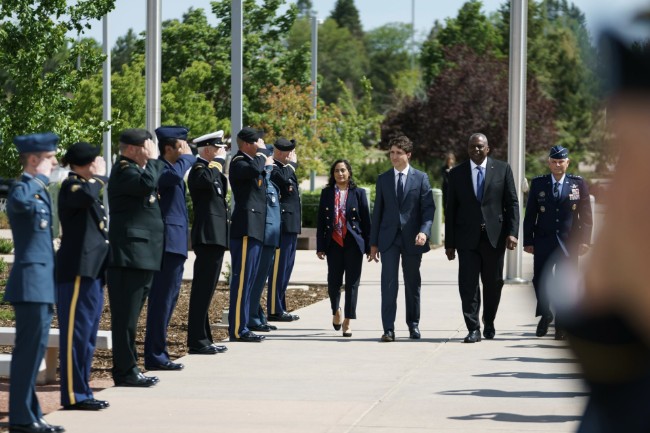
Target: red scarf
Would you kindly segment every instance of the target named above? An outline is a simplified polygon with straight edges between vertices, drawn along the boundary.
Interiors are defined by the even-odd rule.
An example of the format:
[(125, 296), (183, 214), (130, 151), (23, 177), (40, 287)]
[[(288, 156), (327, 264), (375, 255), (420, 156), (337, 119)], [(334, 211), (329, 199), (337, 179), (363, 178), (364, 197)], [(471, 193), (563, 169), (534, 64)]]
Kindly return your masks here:
[(344, 245), (344, 239), (346, 235), (347, 231), (345, 211), (346, 208), (347, 194), (349, 194), (349, 189), (343, 200), (341, 200), (341, 191), (338, 186), (335, 186), (335, 199), (334, 208), (335, 212), (334, 219), (334, 230), (332, 236), (333, 240), (339, 244), (342, 248)]

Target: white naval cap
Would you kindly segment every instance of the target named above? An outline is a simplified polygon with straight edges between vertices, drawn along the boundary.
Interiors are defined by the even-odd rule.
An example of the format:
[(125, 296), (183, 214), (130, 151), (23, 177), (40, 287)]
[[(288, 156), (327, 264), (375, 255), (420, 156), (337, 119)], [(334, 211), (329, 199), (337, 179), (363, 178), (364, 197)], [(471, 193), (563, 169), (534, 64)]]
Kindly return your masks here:
[(225, 147), (228, 145), (223, 141), (224, 133), (223, 129), (218, 131), (214, 132), (195, 138), (192, 142), (198, 147), (203, 147), (211, 145), (219, 147)]

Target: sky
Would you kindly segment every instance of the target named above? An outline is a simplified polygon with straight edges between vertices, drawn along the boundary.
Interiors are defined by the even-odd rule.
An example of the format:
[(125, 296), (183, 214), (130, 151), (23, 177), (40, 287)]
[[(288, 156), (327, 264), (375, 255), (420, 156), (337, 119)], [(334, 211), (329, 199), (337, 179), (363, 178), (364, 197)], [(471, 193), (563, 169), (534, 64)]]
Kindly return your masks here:
[[(416, 31), (419, 39), (425, 38), (435, 20), (443, 21), (448, 17), (455, 17), (464, 0), (355, 0), (355, 4), (359, 12), (364, 30), (369, 30), (391, 22), (412, 23), (412, 6), (414, 5)], [(605, 27), (627, 28), (631, 17), (641, 8), (650, 8), (650, 0), (572, 0), (585, 13), (588, 28), (592, 36), (596, 36)], [(131, 27), (138, 33), (146, 28), (146, 8), (147, 0), (116, 0), (116, 7), (109, 15), (109, 37), (112, 47), (119, 36), (123, 36)], [(162, 0), (162, 20), (179, 18), (191, 7), (205, 9), (212, 21), (216, 20), (210, 11), (210, 0)], [(329, 15), (337, 0), (312, 0), (313, 5), (320, 19), (324, 19)], [(507, 0), (483, 0), (484, 10), (489, 13), (497, 10)], [(102, 36), (102, 23), (98, 21), (93, 23), (93, 28), (85, 34), (101, 42)]]

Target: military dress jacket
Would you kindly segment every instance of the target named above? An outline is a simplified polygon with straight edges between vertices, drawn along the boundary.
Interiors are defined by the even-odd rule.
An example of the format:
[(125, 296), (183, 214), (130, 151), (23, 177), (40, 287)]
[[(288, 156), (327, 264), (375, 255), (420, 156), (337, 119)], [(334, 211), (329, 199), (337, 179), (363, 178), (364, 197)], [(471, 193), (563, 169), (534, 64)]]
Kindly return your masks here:
[(553, 196), (553, 187), (552, 174), (535, 177), (531, 183), (524, 221), (524, 246), (544, 247), (547, 243), (554, 246), (557, 236), (568, 247), (571, 254), (578, 244), (590, 244), (593, 224), (588, 186), (583, 178), (576, 175), (566, 174), (559, 200)]
[(148, 270), (159, 271), (161, 266), (164, 243), (164, 226), (159, 204), (159, 199), (157, 190), (158, 182), (164, 166), (164, 162), (153, 159), (148, 160), (144, 169), (131, 159), (121, 156), (111, 171), (107, 188), (109, 204), (110, 222), (109, 229), (110, 253), (109, 266)]
[(230, 163), (229, 179), (234, 199), (234, 206), (230, 231), (231, 238), (241, 238), (248, 236), (263, 242), (265, 229), (266, 215), (266, 186), (264, 181), (265, 175), (265, 165), (268, 152), (258, 151), (255, 157), (250, 157), (239, 150)]
[(229, 210), (227, 201), (228, 181), (222, 172), (225, 161), (222, 157), (210, 162), (199, 157), (188, 174), (188, 185), (193, 204), (194, 216), (191, 233), (192, 245), (218, 245), (228, 249), (229, 243)]
[(165, 164), (158, 182), (158, 190), (160, 198), (160, 207), (163, 219), (165, 230), (165, 252), (177, 254), (187, 257), (188, 245), (188, 233), (189, 223), (186, 199), (186, 187), (184, 178), (185, 174), (192, 166), (196, 162), (196, 158), (192, 155), (181, 155), (173, 165), (162, 157), (158, 158)]
[(43, 175), (32, 176), (28, 174), (23, 174), (22, 178), (13, 184), (8, 196), (7, 211), (11, 227), (14, 244), (14, 262), (6, 286), (4, 300), (12, 303), (29, 302), (51, 304), (55, 302), (55, 288), (54, 277), (55, 259), (52, 238), (52, 213), (50, 196), (47, 191), (48, 178)]
[(279, 188), (281, 212), (281, 227), (282, 233), (301, 234), (301, 202), (297, 177), (296, 172), (297, 164), (293, 162), (289, 162), (284, 164), (279, 161), (275, 161), (271, 175), (271, 181)]
[(59, 193), (58, 206), (59, 218), (62, 228), (61, 244), (56, 256), (56, 281), (60, 283), (73, 282), (76, 276), (104, 279), (104, 273), (107, 263), (109, 251), (108, 230), (108, 223), (106, 213), (100, 197), (101, 190), (109, 179), (103, 176), (96, 176), (87, 180), (71, 171), (68, 176), (63, 182)]

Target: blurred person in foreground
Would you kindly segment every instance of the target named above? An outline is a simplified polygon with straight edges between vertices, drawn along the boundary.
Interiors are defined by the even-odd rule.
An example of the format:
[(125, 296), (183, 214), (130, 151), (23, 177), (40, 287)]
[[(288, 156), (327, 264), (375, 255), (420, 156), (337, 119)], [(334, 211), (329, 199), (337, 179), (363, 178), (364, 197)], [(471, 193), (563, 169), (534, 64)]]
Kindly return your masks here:
[[(321, 193), (318, 211), (317, 234), (317, 257), (322, 260), (327, 258), (328, 272), (328, 292), (333, 316), (332, 323), (334, 329), (338, 331), (342, 328), (343, 337), (352, 337), (350, 320), (356, 319), (356, 307), (364, 253), (369, 257), (370, 249), (370, 215), (368, 201), (365, 190), (356, 186), (350, 164), (347, 160), (339, 159), (332, 164), (328, 183)], [(345, 276), (345, 305), (343, 316), (340, 306), (340, 290)]]

